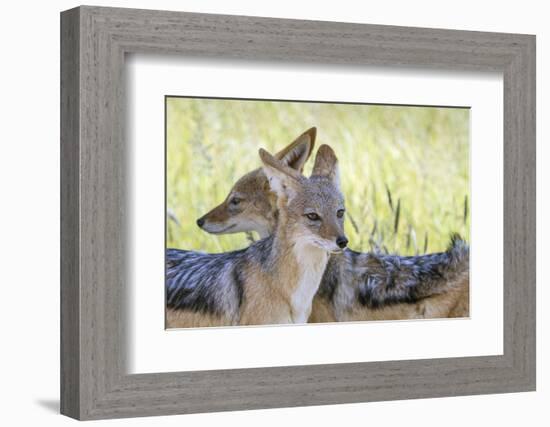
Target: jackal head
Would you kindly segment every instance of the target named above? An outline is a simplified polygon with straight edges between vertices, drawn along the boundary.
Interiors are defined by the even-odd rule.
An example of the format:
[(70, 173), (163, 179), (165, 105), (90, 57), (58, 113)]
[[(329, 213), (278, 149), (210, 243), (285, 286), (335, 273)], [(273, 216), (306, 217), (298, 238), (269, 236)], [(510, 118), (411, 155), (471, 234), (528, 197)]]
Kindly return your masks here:
[(269, 154), (266, 150), (260, 149), (260, 157), (262, 161), (264, 172), (268, 179), (270, 187), (277, 196), (277, 206), (279, 214), (277, 233), (283, 233), (295, 244), (304, 244), (314, 246), (329, 252), (339, 252), (346, 247), (348, 241), (344, 233), (344, 199), (340, 189), (338, 162), (334, 152), (330, 146), (322, 145), (318, 150), (311, 176), (307, 178), (296, 170), (289, 167)]
[[(277, 217), (276, 198), (271, 189), (262, 168), (258, 168), (240, 178), (233, 186), (225, 200), (219, 205), (197, 220), (197, 225), (204, 230), (213, 234), (222, 234), (255, 231), (263, 238), (272, 234), (277, 223)], [(316, 128), (314, 127), (301, 134), (295, 141), (273, 156), (283, 164), (294, 170), (301, 172), (305, 163), (311, 155), (315, 143), (316, 133)]]

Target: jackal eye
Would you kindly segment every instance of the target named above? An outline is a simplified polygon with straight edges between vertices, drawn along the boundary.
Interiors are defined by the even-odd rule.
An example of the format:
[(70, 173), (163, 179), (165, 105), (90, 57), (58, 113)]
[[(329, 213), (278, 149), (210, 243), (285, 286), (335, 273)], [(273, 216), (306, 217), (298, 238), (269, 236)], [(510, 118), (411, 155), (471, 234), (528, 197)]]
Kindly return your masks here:
[(309, 213), (305, 216), (310, 220), (315, 221), (319, 221), (321, 220), (320, 216), (316, 213)]
[(344, 215), (345, 210), (343, 209), (341, 209), (337, 211), (337, 216), (338, 218), (342, 218)]
[(242, 200), (243, 199), (241, 199), (237, 197), (234, 197), (230, 199), (229, 203), (234, 206), (236, 206), (240, 204)]

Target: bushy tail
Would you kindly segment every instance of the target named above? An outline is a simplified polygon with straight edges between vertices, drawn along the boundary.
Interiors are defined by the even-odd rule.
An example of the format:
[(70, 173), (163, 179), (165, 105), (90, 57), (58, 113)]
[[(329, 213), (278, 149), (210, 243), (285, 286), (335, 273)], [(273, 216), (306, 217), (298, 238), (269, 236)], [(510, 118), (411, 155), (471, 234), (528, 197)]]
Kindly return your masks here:
[(439, 253), (403, 257), (394, 255), (368, 255), (362, 281), (359, 286), (359, 299), (362, 304), (372, 308), (404, 302), (414, 303), (424, 298), (444, 293), (459, 286), (469, 274), (469, 245), (457, 234), (453, 234), (447, 250)]

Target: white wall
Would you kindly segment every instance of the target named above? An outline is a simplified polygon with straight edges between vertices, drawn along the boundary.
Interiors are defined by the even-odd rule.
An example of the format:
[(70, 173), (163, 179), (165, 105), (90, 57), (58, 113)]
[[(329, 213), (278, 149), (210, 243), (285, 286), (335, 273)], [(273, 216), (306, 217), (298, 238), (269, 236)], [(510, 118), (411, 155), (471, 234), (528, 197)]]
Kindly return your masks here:
[[(2, 203), (0, 207), (0, 272), (2, 332), (2, 348), (0, 352), (3, 368), (0, 384), (2, 407), (0, 415), (4, 425), (65, 425), (71, 421), (58, 415), (59, 303), (59, 59), (59, 11), (79, 5), (72, 1), (4, 2), (2, 9), (2, 37), (0, 151), (0, 184)], [(538, 76), (538, 219), (548, 217), (548, 192), (543, 183), (549, 181), (549, 168), (544, 168), (548, 155), (549, 126), (542, 120), (550, 115), (548, 85), (550, 70), (550, 29), (543, 1), (489, 2), (463, 0), (452, 2), (414, 0), (369, 2), (342, 0), (331, 2), (309, 1), (208, 0), (174, 1), (126, 1), (96, 1), (100, 5), (310, 19), (537, 34)], [(508, 426), (523, 424), (538, 426), (549, 425), (550, 417), (544, 403), (550, 403), (550, 375), (544, 360), (548, 358), (548, 309), (544, 306), (549, 294), (544, 287), (550, 276), (538, 266), (538, 393), (528, 393), (285, 409), (112, 421), (110, 425), (217, 425), (221, 424), (246, 426), (315, 423), (319, 426), (356, 422), (364, 425), (405, 423), (409, 426), (463, 426), (469, 423), (489, 422), (493, 425)], [(538, 258), (543, 266), (548, 253), (542, 242), (549, 239), (547, 222), (539, 221)]]

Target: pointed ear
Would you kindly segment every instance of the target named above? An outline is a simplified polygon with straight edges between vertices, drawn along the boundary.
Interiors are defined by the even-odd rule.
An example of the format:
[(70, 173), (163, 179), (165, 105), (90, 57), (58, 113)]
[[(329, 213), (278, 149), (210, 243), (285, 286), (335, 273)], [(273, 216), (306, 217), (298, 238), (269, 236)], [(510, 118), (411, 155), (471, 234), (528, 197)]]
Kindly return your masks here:
[(316, 134), (317, 132), (314, 126), (303, 133), (290, 144), (282, 150), (275, 154), (274, 157), (293, 169), (302, 172), (305, 164), (312, 152), (315, 144)]
[(284, 164), (275, 158), (265, 150), (260, 148), (259, 153), (263, 166), (263, 170), (268, 179), (271, 189), (276, 193), (279, 198), (285, 197), (290, 199), (295, 195), (301, 177), (300, 173)]
[(330, 146), (324, 144), (319, 148), (317, 152), (313, 169), (312, 176), (321, 176), (328, 177), (333, 183), (337, 188), (340, 188), (339, 169), (338, 164), (338, 160), (333, 150)]

